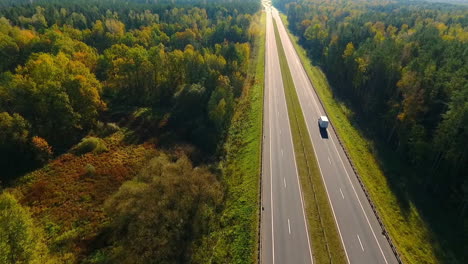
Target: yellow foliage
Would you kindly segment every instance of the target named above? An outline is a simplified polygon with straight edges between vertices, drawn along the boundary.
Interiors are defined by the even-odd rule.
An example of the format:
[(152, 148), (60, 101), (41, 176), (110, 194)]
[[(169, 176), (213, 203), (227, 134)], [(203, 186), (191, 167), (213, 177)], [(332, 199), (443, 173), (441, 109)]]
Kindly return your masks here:
[(121, 22), (115, 19), (106, 19), (105, 22), (105, 26), (108, 32), (109, 32), (112, 34), (119, 36), (123, 36), (123, 35), (125, 32), (125, 25)]
[(20, 30), (17, 35), (16, 38), (17, 39), (20, 46), (24, 46), (29, 43), (31, 43), (29, 42), (38, 36), (32, 31), (30, 30)]
[(369, 63), (367, 59), (360, 57), (359, 57), (355, 59), (356, 63), (358, 63), (358, 68), (361, 73), (365, 73), (367, 70), (368, 65)]
[(355, 48), (352, 42), (348, 43), (343, 54), (343, 58), (345, 58), (349, 57), (353, 55), (355, 51)]

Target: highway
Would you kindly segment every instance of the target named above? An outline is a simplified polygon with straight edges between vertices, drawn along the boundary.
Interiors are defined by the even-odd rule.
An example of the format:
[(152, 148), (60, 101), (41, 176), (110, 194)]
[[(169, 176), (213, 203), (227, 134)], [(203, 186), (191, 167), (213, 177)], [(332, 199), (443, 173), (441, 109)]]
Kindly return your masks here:
[(271, 13), (267, 10), (265, 78), (264, 113), (263, 165), (262, 188), (261, 247), (261, 263), (313, 263), (305, 216), (301, 190), (297, 171), (285, 97)]
[(327, 135), (320, 133), (318, 126), (318, 117), (326, 113), (319, 102), (313, 87), (303, 67), (276, 9), (272, 10), (272, 15), (277, 24), (281, 39), (299, 99), (309, 133), (319, 165), (322, 176), (326, 187), (327, 193), (344, 247), (348, 263), (362, 263), (379, 264), (398, 263), (387, 240), (382, 234), (382, 230), (377, 220), (350, 164), (331, 126), (327, 130)]

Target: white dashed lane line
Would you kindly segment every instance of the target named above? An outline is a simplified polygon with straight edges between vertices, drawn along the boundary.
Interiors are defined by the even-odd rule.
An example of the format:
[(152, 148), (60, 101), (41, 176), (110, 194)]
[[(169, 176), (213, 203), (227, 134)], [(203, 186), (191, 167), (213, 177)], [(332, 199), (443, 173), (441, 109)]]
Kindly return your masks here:
[(364, 249), (362, 243), (358, 234), (357, 233), (357, 237), (359, 241), (362, 251), (364, 251)]

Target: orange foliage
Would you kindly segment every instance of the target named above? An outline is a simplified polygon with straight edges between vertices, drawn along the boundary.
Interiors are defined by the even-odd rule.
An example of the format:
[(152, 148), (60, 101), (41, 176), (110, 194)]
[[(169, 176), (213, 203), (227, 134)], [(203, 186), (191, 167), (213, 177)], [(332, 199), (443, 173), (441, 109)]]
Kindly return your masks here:
[(42, 138), (37, 136), (34, 136), (32, 139), (32, 143), (35, 148), (41, 153), (49, 157), (52, 156), (53, 152), (52, 153), (52, 148), (45, 139)]
[(28, 44), (35, 38), (38, 36), (34, 33), (34, 32), (30, 30), (23, 29), (19, 31), (17, 36), (16, 37), (18, 40), (21, 47), (23, 47)]
[[(99, 154), (88, 153), (82, 156), (76, 156), (72, 154), (65, 154), (52, 161), (47, 166), (24, 177), (31, 180), (27, 183), (16, 187), (16, 191), (21, 195), (21, 204), (29, 206), (34, 218), (45, 226), (51, 222), (61, 228), (57, 234), (48, 234), (47, 238), (51, 243), (57, 237), (67, 231), (78, 228), (80, 229), (80, 239), (73, 242), (73, 248), (64, 249), (73, 254), (83, 254), (87, 248), (87, 244), (82, 241), (91, 241), (97, 234), (107, 219), (102, 207), (105, 200), (117, 190), (123, 182), (132, 178), (139, 170), (148, 158), (155, 154), (154, 146), (150, 144), (134, 145), (126, 145), (122, 142), (123, 134), (117, 133), (104, 140), (110, 151)], [(87, 176), (85, 169), (88, 164), (93, 166), (96, 170), (94, 176)], [(36, 143), (40, 145), (44, 143), (40, 138), (35, 138)]]

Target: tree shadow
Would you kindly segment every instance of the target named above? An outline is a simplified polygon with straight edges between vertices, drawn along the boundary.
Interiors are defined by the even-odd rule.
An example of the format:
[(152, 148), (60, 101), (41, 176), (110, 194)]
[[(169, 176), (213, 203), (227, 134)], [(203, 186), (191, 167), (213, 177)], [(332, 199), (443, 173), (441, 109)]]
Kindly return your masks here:
[[(411, 218), (411, 207), (415, 207), (421, 217), (429, 230), (430, 241), (435, 241), (434, 246), (436, 257), (443, 263), (458, 263), (456, 259), (463, 255), (463, 231), (463, 219), (460, 220), (456, 213), (456, 209), (448, 197), (444, 197), (435, 190), (439, 187), (427, 184), (429, 175), (437, 173), (431, 170), (431, 167), (423, 164), (415, 165), (410, 162), (406, 155), (391, 146), (369, 125), (369, 121), (361, 117), (365, 115), (355, 112), (355, 114), (348, 117), (351, 123), (369, 143), (369, 149), (376, 159), (378, 165), (385, 177), (390, 190), (395, 197), (399, 207), (406, 219)], [(353, 111), (357, 110), (346, 100), (342, 100), (339, 95), (334, 94), (334, 99), (344, 104)], [(455, 253), (456, 257), (451, 253), (447, 253), (446, 249), (451, 249)]]
[(333, 99), (352, 111), (351, 113), (347, 113), (348, 119), (353, 127), (358, 130), (368, 143), (368, 150), (376, 157), (376, 161), (380, 170), (381, 170), (386, 178), (391, 191), (395, 196), (399, 207), (402, 211), (405, 218), (408, 218), (410, 214), (410, 207), (412, 202), (412, 198), (409, 192), (409, 178), (407, 174), (410, 170), (406, 166), (402, 156), (390, 147), (377, 135), (376, 130), (369, 126), (370, 121), (363, 118), (365, 115), (353, 107), (353, 103), (337, 90), (332, 88), (334, 85), (330, 85), (333, 95)]

